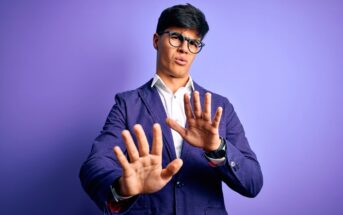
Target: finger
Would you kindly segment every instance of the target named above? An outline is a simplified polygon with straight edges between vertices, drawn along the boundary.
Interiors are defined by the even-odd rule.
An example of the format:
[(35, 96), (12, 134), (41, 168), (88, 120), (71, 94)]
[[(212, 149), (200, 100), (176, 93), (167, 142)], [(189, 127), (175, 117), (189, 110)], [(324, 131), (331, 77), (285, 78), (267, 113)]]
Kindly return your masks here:
[(208, 93), (205, 94), (204, 109), (204, 110), (202, 114), (202, 118), (207, 121), (210, 121), (211, 123), (211, 93), (206, 92)]
[(160, 125), (157, 123), (153, 125), (153, 140), (151, 154), (157, 155), (160, 156), (162, 155), (163, 142), (162, 137), (162, 133)]
[(214, 118), (213, 121), (212, 126), (216, 128), (220, 127), (219, 126), (220, 120), (221, 120), (222, 112), (223, 111), (222, 107), (218, 107)]
[(188, 93), (185, 93), (184, 96), (184, 106), (186, 118), (189, 119), (193, 118), (193, 115), (191, 106), (190, 99)]
[(139, 154), (135, 144), (129, 131), (128, 130), (124, 130), (122, 133), (122, 137), (125, 143), (130, 160), (130, 162), (134, 162), (139, 159)]
[(183, 164), (183, 161), (180, 159), (178, 158), (169, 163), (167, 167), (161, 171), (161, 178), (165, 180), (170, 180), (172, 176), (176, 174), (179, 171)]
[(201, 107), (199, 93), (198, 91), (194, 91), (193, 96), (194, 110), (194, 114), (196, 118), (201, 118), (201, 111), (202, 113)]
[(138, 144), (139, 155), (141, 156), (145, 156), (149, 155), (149, 145), (146, 136), (142, 127), (140, 124), (136, 124), (134, 127), (135, 134), (137, 138)]
[(113, 149), (116, 156), (123, 170), (123, 174), (127, 173), (130, 168), (130, 165), (126, 157), (123, 153), (121, 149), (119, 148), (121, 147), (115, 146), (114, 149)]
[(167, 125), (174, 130), (180, 134), (183, 139), (186, 135), (186, 129), (184, 128), (174, 120), (170, 118), (167, 118), (166, 121)]

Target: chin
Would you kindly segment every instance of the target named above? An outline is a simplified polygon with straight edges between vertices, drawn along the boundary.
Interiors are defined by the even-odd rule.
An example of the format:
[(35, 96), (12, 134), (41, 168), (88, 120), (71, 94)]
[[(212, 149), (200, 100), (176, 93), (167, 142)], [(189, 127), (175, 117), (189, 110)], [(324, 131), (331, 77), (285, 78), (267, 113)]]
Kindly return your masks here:
[(181, 78), (187, 76), (188, 76), (189, 72), (189, 71), (184, 68), (180, 69), (181, 68), (177, 68), (171, 72), (175, 77)]
[(180, 72), (173, 72), (169, 73), (169, 76), (176, 78), (183, 78), (187, 76), (188, 76), (188, 72), (182, 71)]

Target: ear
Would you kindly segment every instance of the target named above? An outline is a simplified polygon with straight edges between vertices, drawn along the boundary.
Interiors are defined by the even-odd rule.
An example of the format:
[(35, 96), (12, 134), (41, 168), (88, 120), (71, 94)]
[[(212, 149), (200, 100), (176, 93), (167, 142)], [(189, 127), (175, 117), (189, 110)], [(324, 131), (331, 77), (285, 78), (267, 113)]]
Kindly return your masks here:
[(153, 36), (153, 45), (156, 50), (158, 50), (158, 46), (159, 36), (156, 32)]

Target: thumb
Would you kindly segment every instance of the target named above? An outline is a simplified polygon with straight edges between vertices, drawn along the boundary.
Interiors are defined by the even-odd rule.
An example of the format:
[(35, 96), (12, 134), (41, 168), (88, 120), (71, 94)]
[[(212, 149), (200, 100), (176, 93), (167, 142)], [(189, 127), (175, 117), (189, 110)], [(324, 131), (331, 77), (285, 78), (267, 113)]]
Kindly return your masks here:
[(180, 134), (183, 139), (186, 135), (186, 129), (184, 128), (178, 123), (174, 120), (168, 117), (166, 120), (166, 124), (171, 128)]
[(173, 176), (179, 171), (183, 164), (183, 161), (180, 159), (178, 158), (169, 163), (167, 167), (161, 171), (161, 178), (169, 181), (172, 177)]

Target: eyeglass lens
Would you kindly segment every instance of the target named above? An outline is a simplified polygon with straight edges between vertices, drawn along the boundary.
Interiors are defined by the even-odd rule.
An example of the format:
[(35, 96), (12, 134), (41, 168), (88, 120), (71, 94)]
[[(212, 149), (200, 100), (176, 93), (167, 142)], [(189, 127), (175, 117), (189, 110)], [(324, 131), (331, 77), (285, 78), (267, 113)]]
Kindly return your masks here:
[(183, 42), (186, 40), (188, 43), (188, 48), (190, 52), (195, 54), (199, 52), (200, 52), (201, 48), (201, 44), (199, 41), (185, 37), (181, 34), (177, 32), (169, 32), (169, 41), (171, 45), (175, 47), (179, 47), (182, 46)]

